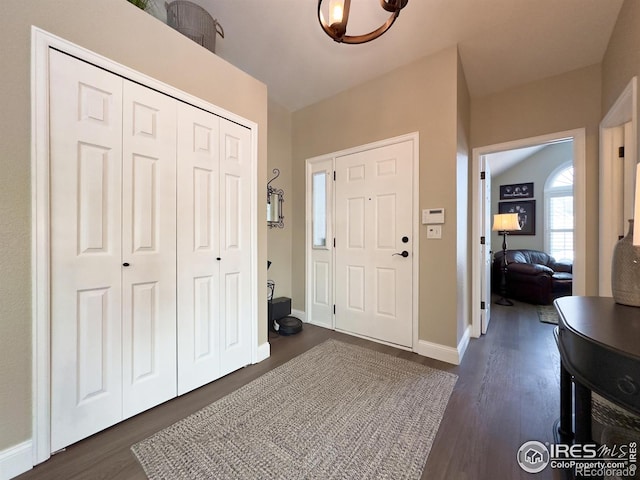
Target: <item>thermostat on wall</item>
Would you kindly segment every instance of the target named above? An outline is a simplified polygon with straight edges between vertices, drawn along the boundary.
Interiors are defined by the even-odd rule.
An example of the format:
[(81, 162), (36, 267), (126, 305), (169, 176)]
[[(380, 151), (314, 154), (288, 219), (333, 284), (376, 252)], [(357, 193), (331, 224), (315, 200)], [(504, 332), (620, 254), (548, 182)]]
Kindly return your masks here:
[(422, 212), (422, 224), (444, 224), (445, 222), (444, 216), (445, 212), (444, 208), (434, 208), (432, 209), (424, 209)]

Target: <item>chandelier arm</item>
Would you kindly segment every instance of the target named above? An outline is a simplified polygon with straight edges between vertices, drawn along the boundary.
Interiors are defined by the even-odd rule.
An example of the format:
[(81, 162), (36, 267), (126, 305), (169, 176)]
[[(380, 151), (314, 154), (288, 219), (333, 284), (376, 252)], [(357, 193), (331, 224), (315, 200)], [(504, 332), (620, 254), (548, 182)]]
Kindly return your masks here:
[(389, 12), (393, 12), (399, 14), (399, 11), (404, 8), (407, 4), (409, 0), (380, 0), (380, 3), (383, 9)]
[(341, 42), (348, 44), (360, 44), (368, 42), (373, 40), (379, 37), (383, 34), (392, 26), (396, 19), (399, 13), (399, 11), (390, 16), (385, 23), (375, 30), (366, 34), (359, 35), (355, 36), (344, 35)]
[(350, 10), (350, 6), (351, 0), (344, 0), (343, 6), (342, 19), (340, 23), (342, 29), (343, 28), (345, 32), (346, 30), (346, 26), (348, 22)]
[[(400, 11), (408, 2), (408, 0), (380, 0), (382, 7), (386, 10), (392, 12), (387, 21), (378, 28), (366, 34), (354, 36), (346, 35), (346, 22), (333, 25), (328, 25), (324, 18), (321, 10), (322, 0), (318, 0), (318, 20), (326, 34), (338, 43), (355, 44), (365, 43), (373, 40), (379, 37), (387, 31), (393, 24), (399, 15)], [(345, 2), (348, 12), (349, 0)]]

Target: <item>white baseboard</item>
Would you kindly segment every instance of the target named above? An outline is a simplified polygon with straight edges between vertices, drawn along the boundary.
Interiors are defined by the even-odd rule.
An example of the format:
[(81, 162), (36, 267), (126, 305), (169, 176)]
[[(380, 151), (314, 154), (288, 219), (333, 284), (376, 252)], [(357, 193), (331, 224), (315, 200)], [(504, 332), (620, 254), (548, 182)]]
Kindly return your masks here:
[(17, 476), (33, 468), (32, 459), (32, 441), (29, 440), (4, 450), (0, 452), (0, 480), (8, 480)]
[(419, 340), (414, 352), (420, 355), (456, 365), (459, 365), (463, 357), (469, 342), (470, 336), (471, 326), (467, 326), (459, 343), (456, 348), (421, 340)]
[(462, 337), (459, 342), (457, 347), (458, 355), (459, 359), (457, 364), (459, 365), (465, 353), (470, 341), (471, 336), (472, 326), (468, 325), (464, 332)]
[(292, 309), (291, 311), (291, 315), (299, 319), (304, 323), (306, 323), (306, 314), (305, 312), (300, 310)]
[(256, 363), (258, 363), (270, 357), (270, 344), (267, 342), (264, 343), (258, 346), (257, 353)]

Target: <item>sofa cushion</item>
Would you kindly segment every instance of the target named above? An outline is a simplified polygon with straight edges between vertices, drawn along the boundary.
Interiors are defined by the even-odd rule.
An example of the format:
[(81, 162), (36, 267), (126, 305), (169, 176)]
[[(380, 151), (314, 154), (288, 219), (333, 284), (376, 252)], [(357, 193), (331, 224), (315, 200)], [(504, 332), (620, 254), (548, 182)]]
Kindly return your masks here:
[[(533, 250), (524, 249), (520, 250), (507, 250), (507, 264), (516, 263), (538, 264), (547, 266), (555, 261), (552, 257), (544, 252)], [(500, 254), (501, 257), (501, 252), (497, 252), (496, 255)]]
[(531, 275), (541, 275), (539, 274), (553, 275), (554, 271), (546, 265), (539, 264), (525, 263), (510, 263), (507, 268), (509, 273), (519, 273)]
[(549, 267), (553, 269), (556, 272), (563, 272), (572, 273), (572, 264), (567, 262), (561, 261), (563, 262), (557, 262), (551, 261), (553, 262), (549, 263)]
[(552, 276), (555, 282), (556, 281), (572, 281), (572, 275), (571, 273), (563, 272), (554, 272)]

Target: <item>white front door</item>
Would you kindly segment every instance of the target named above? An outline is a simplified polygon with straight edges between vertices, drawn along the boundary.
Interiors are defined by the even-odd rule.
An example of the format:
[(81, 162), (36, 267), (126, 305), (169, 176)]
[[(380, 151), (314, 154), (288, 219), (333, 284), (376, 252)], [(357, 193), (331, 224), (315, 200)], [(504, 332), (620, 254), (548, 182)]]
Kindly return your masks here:
[(122, 406), (121, 243), (122, 79), (51, 49), (50, 58), (50, 83), (56, 94), (50, 94), (51, 249), (51, 450), (55, 451), (120, 421), (122, 417)]
[(336, 158), (335, 207), (335, 283), (336, 329), (411, 348), (412, 344), (413, 306), (412, 260), (414, 239), (412, 224), (413, 192), (413, 141), (405, 141)]

